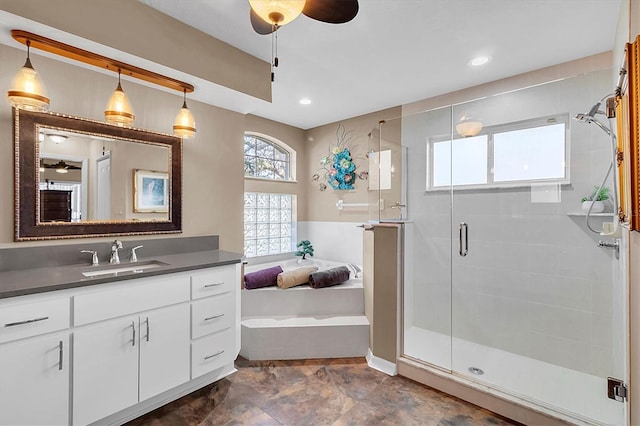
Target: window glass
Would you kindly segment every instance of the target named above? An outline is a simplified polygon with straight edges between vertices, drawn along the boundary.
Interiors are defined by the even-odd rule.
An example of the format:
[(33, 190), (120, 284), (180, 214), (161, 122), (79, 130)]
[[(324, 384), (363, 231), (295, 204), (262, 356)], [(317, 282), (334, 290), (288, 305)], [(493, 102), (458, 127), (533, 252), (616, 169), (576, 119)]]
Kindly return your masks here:
[(294, 247), (294, 236), (295, 224), (293, 210), (295, 194), (244, 193), (244, 254), (249, 257), (291, 252)]
[(568, 166), (566, 134), (568, 116), (564, 115), (549, 118), (537, 119), (485, 128), (479, 136), (451, 140), (441, 137), (428, 141), (428, 166), (427, 189), (445, 188), (451, 186), (487, 186), (494, 187), (520, 185), (525, 182), (556, 181), (567, 182), (569, 174)]
[(248, 134), (244, 138), (244, 169), (245, 177), (255, 177), (276, 180), (290, 180), (291, 174), (290, 166), (291, 156), (288, 151), (274, 142), (265, 138)]
[(498, 133), (494, 133), (494, 182), (553, 179), (565, 179), (565, 146), (564, 142), (565, 128), (564, 123), (552, 125)]

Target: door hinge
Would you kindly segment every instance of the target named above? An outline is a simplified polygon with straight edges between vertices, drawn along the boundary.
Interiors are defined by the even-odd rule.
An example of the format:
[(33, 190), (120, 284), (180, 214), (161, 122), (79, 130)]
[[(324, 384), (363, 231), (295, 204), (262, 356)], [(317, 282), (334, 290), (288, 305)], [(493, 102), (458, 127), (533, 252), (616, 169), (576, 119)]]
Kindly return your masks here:
[(608, 394), (608, 398), (621, 402), (625, 402), (628, 397), (628, 389), (625, 383), (621, 380), (610, 377), (609, 376), (607, 382)]

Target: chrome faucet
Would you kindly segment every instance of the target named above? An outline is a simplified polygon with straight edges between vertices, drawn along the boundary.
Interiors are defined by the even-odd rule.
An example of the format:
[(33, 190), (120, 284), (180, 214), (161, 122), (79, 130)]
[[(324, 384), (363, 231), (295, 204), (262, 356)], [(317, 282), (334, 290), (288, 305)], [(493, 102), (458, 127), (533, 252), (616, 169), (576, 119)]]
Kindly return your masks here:
[(111, 254), (110, 261), (108, 261), (112, 264), (119, 264), (120, 262), (118, 251), (118, 249), (122, 249), (123, 248), (122, 243), (120, 240), (116, 240), (112, 243), (111, 248)]
[(144, 245), (139, 245), (132, 248), (131, 249), (129, 260), (131, 262), (137, 262), (138, 259), (137, 258), (136, 250), (142, 248), (143, 246)]
[(98, 266), (99, 264), (97, 253), (98, 253), (97, 251), (89, 250), (81, 250), (81, 253), (88, 253), (92, 254), (92, 266)]

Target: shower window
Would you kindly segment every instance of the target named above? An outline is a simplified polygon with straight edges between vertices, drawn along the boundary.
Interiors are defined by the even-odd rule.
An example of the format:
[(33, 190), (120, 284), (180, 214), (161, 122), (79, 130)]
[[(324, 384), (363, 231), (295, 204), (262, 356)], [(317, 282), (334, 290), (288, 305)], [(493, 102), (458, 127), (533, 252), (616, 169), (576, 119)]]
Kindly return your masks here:
[(428, 141), (427, 158), (427, 190), (446, 189), (451, 186), (473, 188), (519, 186), (529, 183), (540, 182), (568, 183), (569, 174), (567, 157), (568, 149), (567, 139), (568, 114), (488, 127), (478, 136), (451, 140), (444, 137), (434, 138)]
[(293, 251), (296, 229), (296, 224), (294, 215), (295, 209), (295, 195), (289, 194), (280, 194), (245, 192), (244, 197), (244, 254), (248, 257), (285, 253)]

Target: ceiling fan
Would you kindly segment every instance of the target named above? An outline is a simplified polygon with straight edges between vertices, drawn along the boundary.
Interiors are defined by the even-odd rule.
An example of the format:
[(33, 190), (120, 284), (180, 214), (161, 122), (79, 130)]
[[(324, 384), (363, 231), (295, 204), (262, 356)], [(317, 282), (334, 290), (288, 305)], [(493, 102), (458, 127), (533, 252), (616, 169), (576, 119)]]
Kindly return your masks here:
[(46, 163), (43, 159), (41, 159), (40, 166), (41, 172), (44, 169), (55, 169), (59, 173), (66, 173), (70, 170), (81, 170), (81, 167), (76, 166), (72, 164), (67, 164), (65, 161), (61, 160), (54, 164), (50, 164)]
[(265, 35), (275, 32), (279, 28), (297, 18), (301, 13), (306, 16), (312, 19), (327, 23), (338, 24), (349, 22), (357, 15), (359, 8), (358, 0), (249, 0), (251, 8), (250, 13), (250, 19), (253, 29), (259, 34)]
[(312, 19), (327, 23), (338, 24), (349, 22), (356, 16), (359, 10), (358, 0), (249, 0), (250, 6), (250, 21), (253, 28), (258, 34), (264, 35), (272, 34), (272, 50), (271, 81), (273, 82), (275, 77), (274, 68), (278, 67), (277, 46), (277, 32), (279, 28), (295, 19), (302, 14)]

